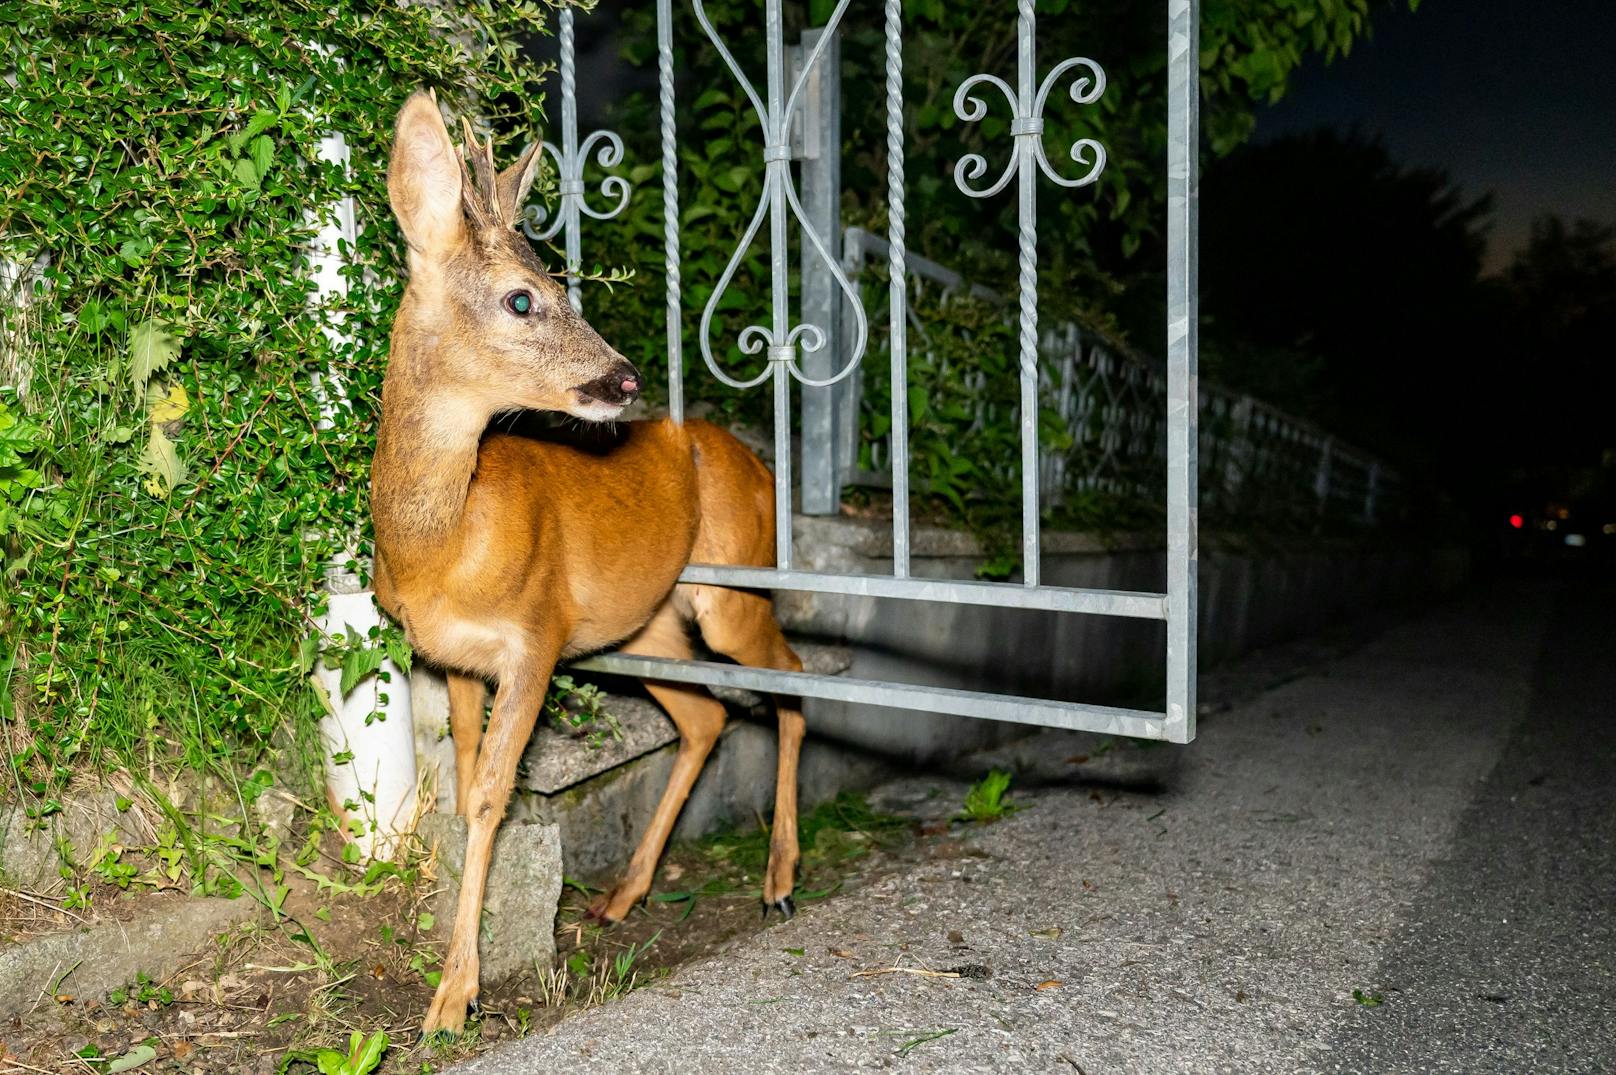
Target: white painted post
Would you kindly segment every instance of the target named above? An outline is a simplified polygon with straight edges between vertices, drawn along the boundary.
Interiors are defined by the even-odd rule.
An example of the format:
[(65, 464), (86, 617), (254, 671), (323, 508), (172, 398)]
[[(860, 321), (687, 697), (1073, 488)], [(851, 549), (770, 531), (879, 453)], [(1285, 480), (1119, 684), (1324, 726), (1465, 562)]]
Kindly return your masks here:
[[(379, 674), (342, 696), (339, 670), (317, 666), (314, 674), (329, 704), (321, 725), (328, 802), (343, 824), (344, 836), (357, 845), (363, 858), (389, 858), (397, 850), (398, 838), (412, 821), (416, 794), (416, 765), (408, 675), (387, 659)], [(320, 231), (308, 251), (312, 279), (311, 304), (318, 305), (347, 294), (346, 253), (357, 241), (354, 199), (345, 196), (324, 215), (309, 214)], [(317, 624), (326, 636), (345, 637), (351, 627), (362, 638), (384, 621), (373, 595), (346, 566), (350, 557), (340, 557), (327, 566), (328, 608)], [(330, 429), (338, 405), (347, 406), (341, 377), (334, 371), (315, 378), (314, 389), (321, 413), (319, 428)], [(350, 153), (344, 136), (335, 132), (320, 141), (319, 159), (347, 167)], [(321, 329), (334, 349), (350, 343), (341, 309), (324, 314)]]

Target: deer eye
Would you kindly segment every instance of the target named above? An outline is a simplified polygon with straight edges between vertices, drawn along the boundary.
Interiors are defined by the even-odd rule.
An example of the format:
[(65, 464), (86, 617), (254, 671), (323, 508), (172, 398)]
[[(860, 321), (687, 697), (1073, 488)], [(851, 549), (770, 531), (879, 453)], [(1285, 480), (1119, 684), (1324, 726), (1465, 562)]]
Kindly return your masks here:
[(525, 317), (533, 312), (534, 304), (532, 294), (526, 290), (515, 290), (505, 296), (503, 302), (507, 310), (516, 316)]

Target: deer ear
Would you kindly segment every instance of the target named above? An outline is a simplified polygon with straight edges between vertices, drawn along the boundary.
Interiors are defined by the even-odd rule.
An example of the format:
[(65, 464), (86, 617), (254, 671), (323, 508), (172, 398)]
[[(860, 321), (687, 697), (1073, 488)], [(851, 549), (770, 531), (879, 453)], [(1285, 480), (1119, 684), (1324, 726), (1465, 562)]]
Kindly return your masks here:
[(410, 249), (417, 253), (432, 254), (444, 251), (459, 239), (465, 227), (461, 203), (462, 167), (445, 127), (435, 99), (420, 91), (410, 97), (399, 114), (388, 175), (389, 199)]
[(515, 163), (500, 172), (495, 185), (498, 211), (503, 222), (507, 227), (515, 225), (520, 217), (528, 194), (535, 179), (541, 156), (542, 140), (531, 144)]

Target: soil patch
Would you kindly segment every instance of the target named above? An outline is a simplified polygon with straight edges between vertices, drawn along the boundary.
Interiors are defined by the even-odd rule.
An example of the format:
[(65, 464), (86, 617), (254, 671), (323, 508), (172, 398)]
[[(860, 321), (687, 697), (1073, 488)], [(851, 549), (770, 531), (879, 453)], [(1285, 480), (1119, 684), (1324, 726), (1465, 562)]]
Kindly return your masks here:
[[(602, 927), (585, 913), (599, 890), (570, 878), (557, 917), (557, 965), (544, 976), (485, 988), (480, 1011), (458, 1039), (421, 1040), (420, 1021), (431, 999), (445, 936), (429, 911), (436, 886), (430, 862), (406, 871), (361, 896), (288, 871), (282, 889), (267, 894), (280, 904), (185, 960), (181, 970), (158, 981), (143, 975), (107, 996), (78, 996), (68, 982), (25, 1014), (0, 1023), (0, 1073), (106, 1071), (119, 1058), (137, 1059), (152, 1051), (140, 1072), (247, 1073), (313, 1072), (316, 1049), (347, 1049), (351, 1033), (386, 1033), (389, 1047), (376, 1073), (438, 1071), (504, 1040), (543, 1030), (569, 1015), (663, 978), (685, 963), (719, 954), (736, 940), (782, 921), (777, 912), (765, 920), (759, 895), (768, 834), (754, 830), (723, 833), (668, 850), (651, 897), (622, 924)], [(863, 885), (919, 855), (948, 852), (936, 823), (875, 813), (857, 796), (844, 796), (802, 817), (803, 859), (797, 893), (799, 907)], [(56, 899), (7, 892), (0, 907), (9, 937), (78, 926)], [(98, 885), (91, 901), (95, 916), (137, 915), (153, 901), (183, 898), (174, 893), (127, 893)]]

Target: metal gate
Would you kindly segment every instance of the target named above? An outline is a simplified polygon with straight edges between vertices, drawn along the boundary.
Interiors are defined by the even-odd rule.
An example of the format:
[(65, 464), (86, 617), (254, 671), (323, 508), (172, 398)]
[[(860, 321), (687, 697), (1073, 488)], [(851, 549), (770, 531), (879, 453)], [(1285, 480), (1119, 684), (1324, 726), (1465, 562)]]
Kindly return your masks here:
[[(1008, 161), (994, 177), (987, 158), (973, 153), (956, 162), (953, 178), (966, 196), (991, 199), (1015, 184), (1018, 200), (1018, 313), (1023, 581), (1003, 583), (922, 578), (911, 575), (906, 385), (908, 254), (905, 242), (902, 0), (884, 0), (885, 98), (889, 220), (885, 244), (889, 272), (892, 397), (890, 464), (893, 494), (892, 575), (850, 575), (799, 570), (792, 551), (792, 382), (811, 389), (841, 385), (856, 371), (869, 343), (869, 324), (858, 292), (813, 226), (793, 181), (793, 125), (852, 0), (840, 0), (823, 30), (808, 37), (794, 65), (783, 40), (782, 0), (765, 0), (766, 85), (760, 95), (714, 28), (700, 0), (693, 0), (695, 17), (757, 113), (765, 138), (763, 195), (700, 318), (698, 348), (711, 375), (737, 390), (771, 384), (774, 408), (777, 568), (745, 568), (692, 563), (680, 578), (689, 583), (1161, 620), (1166, 624), (1165, 713), (966, 690), (616, 654), (575, 662), (587, 670), (1187, 743), (1195, 734), (1197, 503), (1196, 289), (1199, 0), (1167, 0), (1168, 96), (1168, 266), (1166, 382), (1166, 593), (1045, 586), (1040, 579), (1039, 333), (1037, 291), (1037, 203), (1040, 174), (1061, 189), (1088, 186), (1105, 166), (1105, 148), (1086, 138), (1069, 148), (1083, 175), (1066, 176), (1050, 162), (1043, 143), (1043, 113), (1050, 94), (1063, 87), (1078, 104), (1091, 104), (1106, 91), (1103, 67), (1087, 57), (1066, 58), (1038, 77), (1034, 0), (1017, 0), (1017, 70), (1014, 84), (985, 72), (961, 82), (952, 101), (959, 120), (976, 123), (989, 113), (986, 91), (1001, 93), (1013, 114)], [(625, 206), (630, 192), (623, 179), (607, 178), (600, 190), (614, 205), (590, 207), (582, 174), (589, 155), (608, 168), (621, 160), (624, 146), (613, 132), (595, 131), (579, 142), (575, 98), (574, 11), (563, 7), (559, 22), (562, 117), (561, 146), (546, 144), (559, 174), (559, 210), (530, 235), (564, 242), (573, 304), (577, 305), (583, 218), (607, 219)], [(670, 411), (677, 420), (684, 412), (673, 0), (657, 0)], [(747, 378), (732, 377), (713, 356), (712, 321), (725, 290), (765, 223), (770, 256), (770, 321), (741, 329), (736, 341), (743, 355), (764, 355), (762, 370)], [(804, 286), (804, 320), (794, 323), (789, 300), (789, 232), (793, 220), (829, 275), (851, 320), (845, 335), (811, 319), (837, 299)], [(845, 336), (845, 356), (838, 370), (827, 366)]]

